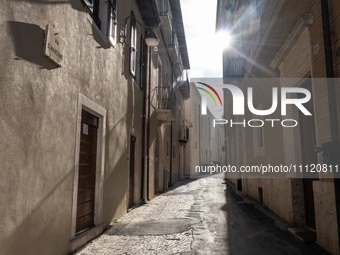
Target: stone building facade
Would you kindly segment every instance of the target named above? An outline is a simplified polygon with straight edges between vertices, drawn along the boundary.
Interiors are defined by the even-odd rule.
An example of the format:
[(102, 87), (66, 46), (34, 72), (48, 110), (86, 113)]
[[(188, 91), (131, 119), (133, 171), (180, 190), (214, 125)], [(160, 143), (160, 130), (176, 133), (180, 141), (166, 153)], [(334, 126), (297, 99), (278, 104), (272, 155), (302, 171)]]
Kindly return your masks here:
[[(330, 69), (334, 72), (334, 77), (339, 77), (340, 64), (339, 51), (339, 37), (340, 7), (337, 1), (300, 1), (219, 0), (217, 11), (217, 31), (230, 31), (234, 41), (229, 49), (226, 49), (223, 56), (224, 82), (238, 85), (246, 95), (248, 81), (257, 78), (272, 78), (271, 87), (306, 88), (312, 95), (312, 100), (305, 106), (313, 113), (311, 117), (302, 116), (298, 109), (289, 107), (285, 116), (278, 111), (274, 112), (270, 119), (296, 119), (299, 123), (298, 127), (289, 129), (278, 125), (273, 128), (266, 126), (260, 129), (237, 127), (226, 127), (227, 157), (228, 164), (245, 165), (276, 164), (291, 165), (322, 164), (327, 162), (327, 143), (334, 141), (330, 123), (339, 115), (340, 106), (338, 102), (339, 84), (335, 79), (335, 93), (327, 93), (327, 85)], [(338, 227), (340, 206), (337, 197), (339, 186), (333, 175), (317, 174), (312, 178), (306, 179), (304, 175), (286, 174), (279, 178), (247, 178), (241, 173), (228, 176), (246, 194), (257, 200), (294, 227), (305, 227), (312, 232), (317, 243), (332, 254), (339, 254), (339, 231)], [(270, 88), (258, 84), (253, 96), (255, 109), (269, 109), (271, 105)], [(333, 53), (333, 61), (329, 61), (325, 49), (323, 24), (329, 19), (331, 35), (330, 49)], [(231, 105), (225, 104), (225, 119), (241, 117), (233, 115), (230, 109)], [(337, 113), (330, 118), (334, 103), (328, 104), (334, 94), (336, 98)], [(244, 119), (255, 119), (250, 112), (246, 111)], [(225, 103), (231, 95), (229, 91), (225, 89)], [(329, 15), (322, 11), (322, 3), (329, 10)], [(315, 152), (320, 149), (325, 150), (323, 154)], [(327, 63), (332, 67), (326, 69)]]
[[(72, 0), (64, 2), (25, 1), (4, 1), (0, 19), (1, 27), (0, 114), (1, 118), (0, 153), (1, 160), (0, 199), (2, 207), (0, 224), (2, 231), (0, 239), (0, 254), (67, 254), (102, 232), (108, 226), (136, 205), (146, 202), (184, 176), (184, 151), (178, 138), (183, 117), (183, 102), (189, 98), (189, 84), (187, 72), (190, 68), (179, 0), (122, 1), (118, 0)], [(154, 31), (159, 39), (157, 48), (148, 48), (145, 41), (150, 29)]]

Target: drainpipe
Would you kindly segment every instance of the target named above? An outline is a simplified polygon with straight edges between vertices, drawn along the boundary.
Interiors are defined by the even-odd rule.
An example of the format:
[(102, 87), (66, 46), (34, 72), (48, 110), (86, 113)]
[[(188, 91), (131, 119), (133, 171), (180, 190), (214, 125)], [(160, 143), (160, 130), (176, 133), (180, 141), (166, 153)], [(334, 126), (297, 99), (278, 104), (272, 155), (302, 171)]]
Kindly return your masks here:
[[(147, 103), (146, 105), (147, 99), (147, 77), (145, 74), (145, 78), (143, 75), (143, 79), (145, 79), (145, 82), (142, 81), (143, 84), (145, 84), (145, 87), (143, 87), (143, 106), (142, 125), (142, 158), (141, 183), (141, 199), (144, 203), (145, 199), (145, 186), (144, 188), (145, 182), (145, 163), (146, 157), (145, 153), (146, 139), (146, 121)], [(147, 62), (143, 60), (144, 64), (147, 64), (144, 62)]]
[(145, 169), (145, 140), (146, 132), (145, 134), (146, 118), (146, 92), (147, 88), (144, 88), (143, 93), (143, 106), (142, 125), (142, 165), (141, 178), (142, 176), (141, 185), (141, 201), (145, 201), (144, 197), (144, 193)]
[(147, 146), (146, 150), (147, 154), (147, 177), (147, 198), (148, 202), (150, 200), (149, 195), (149, 177), (150, 167), (149, 163), (150, 159), (149, 160), (150, 152), (150, 128), (151, 122), (150, 124), (151, 100), (151, 63), (152, 65), (151, 56), (151, 52), (152, 48), (149, 47), (149, 73), (148, 92), (148, 108), (147, 127), (147, 140), (146, 142)]
[[(321, 9), (322, 17), (323, 31), (325, 54), (325, 62), (326, 66), (327, 82), (328, 100), (330, 120), (331, 138), (331, 142), (323, 144), (323, 145), (328, 153), (324, 153), (324, 159), (326, 154), (326, 160), (327, 164), (335, 166), (336, 165), (340, 165), (339, 154), (340, 156), (339, 136), (338, 123), (337, 110), (335, 89), (334, 78), (334, 73), (332, 53), (331, 34), (329, 18), (328, 1), (326, 0), (321, 0)], [(335, 194), (336, 210), (338, 233), (338, 245), (340, 245), (340, 183), (339, 174), (334, 174), (334, 182)]]
[(202, 154), (201, 147), (201, 136), (202, 138), (201, 133), (201, 104), (199, 104), (198, 116), (199, 130), (199, 140), (198, 138), (199, 144), (198, 142), (199, 146), (199, 166), (202, 166), (201, 161), (201, 152)]
[[(172, 183), (172, 179), (173, 157), (173, 121), (171, 121), (170, 139), (170, 168), (169, 177), (170, 187)], [(171, 80), (172, 87), (174, 82), (173, 76), (174, 78), (173, 71), (173, 64), (171, 67), (172, 71)], [(175, 109), (174, 115), (176, 115), (176, 106)], [(173, 95), (174, 94), (171, 94), (171, 98)], [(172, 100), (174, 100), (173, 97)], [(171, 103), (173, 103), (172, 101)], [(177, 104), (176, 105), (177, 107)]]
[(170, 138), (170, 166), (169, 181), (171, 186), (172, 182), (172, 166), (173, 152), (172, 137), (173, 139), (172, 135), (173, 137), (172, 133), (173, 129), (173, 121), (171, 121), (171, 128), (170, 133), (171, 131)]

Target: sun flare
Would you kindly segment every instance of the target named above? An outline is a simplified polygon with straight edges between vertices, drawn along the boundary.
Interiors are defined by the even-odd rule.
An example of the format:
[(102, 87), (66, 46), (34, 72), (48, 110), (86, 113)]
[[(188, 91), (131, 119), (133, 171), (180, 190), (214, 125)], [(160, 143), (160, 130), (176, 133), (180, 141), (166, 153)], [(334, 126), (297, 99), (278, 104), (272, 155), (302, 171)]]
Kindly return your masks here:
[(233, 39), (231, 35), (228, 31), (219, 31), (215, 36), (215, 44), (220, 50), (224, 50), (230, 48), (230, 47), (232, 43), (232, 39)]

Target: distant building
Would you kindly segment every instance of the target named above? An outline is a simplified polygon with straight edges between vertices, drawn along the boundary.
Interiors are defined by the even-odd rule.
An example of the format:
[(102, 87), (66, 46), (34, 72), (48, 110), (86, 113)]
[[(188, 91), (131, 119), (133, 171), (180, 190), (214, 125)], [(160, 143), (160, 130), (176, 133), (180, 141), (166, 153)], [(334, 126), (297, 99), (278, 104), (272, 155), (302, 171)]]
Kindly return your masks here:
[(185, 148), (185, 167), (186, 171), (185, 175), (189, 176), (193, 174), (195, 170), (195, 166), (201, 166), (201, 146), (202, 128), (201, 121), (202, 123), (201, 108), (201, 96), (194, 82), (190, 82), (190, 99), (185, 101), (185, 118), (189, 124), (190, 122), (193, 128), (189, 128), (190, 135), (189, 138), (189, 142)]
[(193, 126), (188, 130), (190, 131), (189, 142), (185, 149), (186, 151), (186, 165), (185, 169), (187, 170), (186, 175), (197, 176), (199, 172), (196, 172), (196, 166), (203, 166), (207, 164), (224, 165), (226, 158), (224, 150), (225, 143), (224, 140), (224, 127), (219, 125), (213, 128), (213, 121), (215, 117), (207, 107), (207, 114), (202, 116), (201, 112), (202, 100), (201, 95), (197, 88), (195, 82), (190, 82), (190, 99), (185, 101), (185, 116), (187, 123), (189, 123)]

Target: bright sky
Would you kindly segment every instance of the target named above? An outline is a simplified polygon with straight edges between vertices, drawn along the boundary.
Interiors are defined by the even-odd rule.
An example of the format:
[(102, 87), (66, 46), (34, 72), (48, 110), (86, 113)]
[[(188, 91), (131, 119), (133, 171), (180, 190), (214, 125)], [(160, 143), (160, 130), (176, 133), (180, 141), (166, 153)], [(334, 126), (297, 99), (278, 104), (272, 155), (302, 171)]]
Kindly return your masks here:
[(191, 68), (190, 73), (191, 78), (222, 78), (222, 49), (216, 45), (214, 45), (216, 16), (217, 0), (181, 0), (181, 5), (183, 18), (185, 29), (186, 39), (189, 55), (189, 59)]

